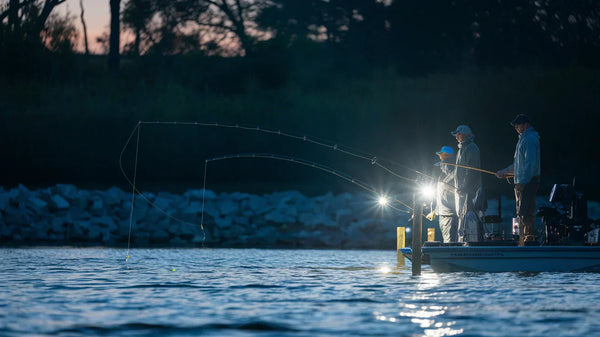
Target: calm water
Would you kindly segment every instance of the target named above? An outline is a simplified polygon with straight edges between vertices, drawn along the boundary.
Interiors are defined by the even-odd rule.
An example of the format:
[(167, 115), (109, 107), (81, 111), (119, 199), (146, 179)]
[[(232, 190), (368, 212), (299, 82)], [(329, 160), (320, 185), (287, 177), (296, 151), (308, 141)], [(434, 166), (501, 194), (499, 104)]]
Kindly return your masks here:
[(410, 265), (397, 267), (395, 251), (275, 250), (212, 249), (131, 249), (129, 263), (124, 263), (125, 249), (37, 249), (0, 249), (0, 336), (32, 336), (41, 335), (64, 336), (411, 336), (599, 336), (600, 330), (600, 274), (556, 273), (523, 274), (515, 273), (490, 274), (470, 273), (436, 274), (426, 267), (421, 277), (411, 277)]

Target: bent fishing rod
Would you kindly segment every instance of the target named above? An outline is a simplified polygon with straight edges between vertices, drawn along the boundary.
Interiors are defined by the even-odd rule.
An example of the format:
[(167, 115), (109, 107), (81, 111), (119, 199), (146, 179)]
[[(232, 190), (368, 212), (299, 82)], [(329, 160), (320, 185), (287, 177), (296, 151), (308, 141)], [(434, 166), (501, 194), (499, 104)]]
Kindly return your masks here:
[[(390, 165), (404, 169), (434, 181), (435, 177), (415, 169), (388, 159), (378, 158), (377, 156), (334, 142), (316, 137), (312, 137), (296, 134), (278, 129), (277, 130), (248, 125), (238, 124), (233, 124), (214, 122), (202, 122), (156, 121), (138, 121), (132, 133), (143, 125), (180, 125), (237, 129), (246, 131), (250, 131), (280, 136), (306, 142), (338, 152), (350, 156), (370, 162), (371, 164), (380, 168), (397, 178), (411, 185), (417, 181), (404, 176), (396, 172), (389, 167)], [(382, 163), (390, 163), (388, 165)]]
[[(447, 165), (462, 168), (485, 173), (490, 174), (495, 176), (497, 174), (496, 173), (491, 171), (474, 167), (456, 164), (449, 163), (445, 162), (440, 162), (441, 165)], [(507, 182), (508, 180), (510, 184), (509, 178), (514, 177), (514, 173), (507, 173), (506, 176)]]
[[(405, 184), (410, 183), (410, 187), (419, 182), (418, 180), (405, 177), (395, 172), (387, 166), (382, 164), (380, 159), (372, 155), (361, 153), (346, 146), (314, 137), (302, 136), (279, 130), (264, 129), (259, 126), (252, 126), (237, 124), (232, 124), (213, 122), (214, 123), (198, 122), (158, 121), (138, 121), (131, 132), (119, 156), (119, 166), (124, 177), (133, 188), (133, 194), (141, 192), (135, 188), (135, 183), (137, 167), (137, 160), (139, 149), (139, 137), (142, 124), (155, 125), (181, 125), (228, 128), (267, 133), (268, 134), (274, 134), (298, 140), (304, 141), (342, 153), (351, 156), (368, 161), (396, 177), (404, 181)], [(125, 151), (136, 132), (137, 130), (136, 153), (133, 181), (126, 175), (122, 163), (122, 158)], [(432, 176), (404, 165), (388, 160), (384, 160), (394, 165), (416, 173), (423, 177), (434, 180), (436, 179)], [(132, 196), (132, 204), (134, 200)]]
[[(129, 232), (126, 262), (129, 257), (129, 253), (131, 233), (133, 218), (133, 212), (135, 200), (135, 193), (139, 194), (150, 206), (158, 210), (170, 219), (185, 224), (196, 226), (198, 225), (177, 218), (171, 215), (166, 211), (157, 206), (136, 187), (136, 183), (140, 138), (140, 127), (141, 123), (138, 123), (129, 136), (119, 156), (119, 164), (121, 172), (125, 178), (132, 187), (132, 196), (130, 217), (129, 226)], [(284, 160), (316, 168), (335, 175), (360, 187), (372, 193), (377, 194), (377, 192), (374, 188), (363, 182), (341, 172), (316, 163), (296, 158), (269, 154), (241, 154), (212, 158), (205, 161), (204, 182), (206, 185), (206, 167), (208, 162), (236, 158), (266, 158)], [(135, 157), (133, 179), (130, 179), (125, 172), (122, 161), (124, 152), (134, 136), (136, 134), (136, 140)], [(204, 194), (206, 189), (204, 185), (203, 191), (202, 214), (200, 227), (204, 233), (203, 221), (204, 209)], [(412, 210), (412, 208), (398, 199), (393, 200)], [(389, 204), (389, 207), (401, 212), (411, 213), (410, 212), (399, 209)], [(416, 182), (409, 178), (401, 177), (412, 182)]]
[[(315, 139), (304, 136), (300, 136), (285, 132), (266, 129), (258, 127), (252, 127), (236, 124), (211, 123), (195, 122), (163, 122), (159, 121), (151, 122), (139, 121), (133, 129), (120, 153), (119, 160), (119, 164), (121, 172), (133, 189), (133, 194), (137, 193), (143, 196), (139, 190), (135, 187), (139, 146), (139, 141), (141, 126), (143, 124), (189, 125), (214, 127), (233, 128), (244, 130), (258, 131), (267, 133), (280, 135), (309, 142), (317, 145), (326, 147), (342, 153), (363, 159), (368, 160), (373, 164), (385, 170), (396, 177), (415, 184), (418, 181), (400, 175), (378, 162), (377, 157), (368, 157), (346, 149), (346, 147), (337, 144), (331, 145), (322, 140)], [(352, 178), (348, 175), (316, 163), (311, 162), (290, 157), (280, 156), (280, 159), (284, 159), (301, 164), (312, 166), (331, 173), (351, 182), (355, 183), (371, 192), (376, 193), (375, 189), (356, 179)], [(123, 167), (122, 159), (125, 151), (134, 136), (137, 130), (136, 148), (133, 181), (127, 175)], [(433, 177), (418, 171), (399, 164), (396, 164), (426, 177), (434, 179)], [(211, 158), (209, 161), (213, 161), (225, 159), (225, 157)], [(410, 207), (398, 200), (396, 201), (411, 209)], [(268, 155), (274, 159), (278, 155)], [(268, 156), (262, 153), (263, 158)], [(257, 153), (253, 156), (258, 158)], [(132, 205), (134, 200), (132, 196)], [(144, 198), (147, 202), (152, 203)]]
[[(205, 160), (202, 194), (202, 203), (200, 227), (203, 234), (203, 246), (206, 236), (204, 229), (204, 216), (205, 198), (208, 162), (213, 162), (231, 159), (254, 158), (281, 160), (298, 164), (310, 167), (329, 173), (360, 187), (365, 190), (381, 197), (381, 193), (378, 193), (376, 189), (368, 184), (350, 176), (342, 172), (314, 162), (293, 157), (266, 153), (246, 153), (242, 154), (235, 154), (211, 158)], [(126, 256), (126, 262), (128, 262), (130, 245), (135, 194), (139, 194), (150, 206), (156, 209), (168, 218), (177, 222), (190, 225), (197, 226), (196, 224), (185, 221), (173, 216), (163, 209), (159, 207), (141, 192), (135, 185), (135, 171), (133, 183), (128, 178), (121, 166), (122, 173), (128, 181), (132, 184), (133, 188), (130, 218), (128, 240), (128, 246)], [(386, 206), (397, 211), (410, 214), (412, 212), (400, 209), (388, 203)], [(406, 207), (410, 210), (414, 210), (410, 206), (394, 197), (392, 200)], [(136, 148), (136, 165), (137, 163), (137, 155), (139, 148)]]
[[(267, 153), (241, 153), (239, 154), (234, 154), (211, 158), (206, 160), (205, 164), (212, 162), (230, 159), (255, 158), (281, 160), (314, 168), (336, 176), (346, 181), (358, 186), (367, 191), (375, 195), (380, 196), (382, 195), (377, 189), (366, 183), (338, 170), (310, 161), (289, 156)], [(397, 202), (412, 211), (412, 207), (394, 197), (393, 201)], [(389, 204), (390, 208), (400, 212), (411, 213), (408, 211), (399, 209)]]

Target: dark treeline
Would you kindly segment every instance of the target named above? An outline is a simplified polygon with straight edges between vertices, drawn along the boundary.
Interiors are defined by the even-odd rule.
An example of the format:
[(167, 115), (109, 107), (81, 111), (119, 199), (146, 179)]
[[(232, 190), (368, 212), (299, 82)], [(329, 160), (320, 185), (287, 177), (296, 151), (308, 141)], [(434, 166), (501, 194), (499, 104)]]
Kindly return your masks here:
[[(248, 58), (265, 58), (277, 63), (300, 59), (310, 63), (321, 63), (321, 58), (328, 56), (338, 62), (345, 59), (353, 69), (374, 66), (393, 66), (400, 74), (417, 75), (475, 67), (536, 65), (547, 66), (566, 66), (574, 64), (597, 67), (600, 57), (600, 2), (593, 0), (569, 1), (535, 0), (518, 2), (497, 0), (476, 1), (308, 0), (179, 0), (175, 1), (145, 0), (111, 1), (112, 16), (110, 33), (99, 39), (106, 52), (117, 49), (109, 46), (119, 42), (118, 27), (134, 36), (122, 49), (122, 54), (156, 56), (192, 54), (198, 57), (211, 55), (244, 56)], [(4, 0), (0, 11), (0, 48), (5, 76), (15, 76), (37, 70), (36, 75), (44, 77), (46, 66), (36, 66), (34, 62), (49, 57), (48, 52), (64, 55), (72, 52), (79, 34), (75, 15), (56, 15), (56, 9), (66, 0)], [(288, 64), (279, 71), (290, 68)]]
[[(82, 34), (76, 16), (56, 14), (64, 0), (6, 0), (0, 2), (0, 125), (3, 172), (0, 185), (9, 186), (18, 183), (37, 185), (69, 182), (85, 185), (125, 184), (118, 167), (118, 155), (137, 120), (215, 121), (252, 124), (326, 138), (422, 171), (431, 171), (435, 151), (443, 145), (457, 146), (448, 133), (459, 124), (470, 124), (475, 131), (485, 169), (496, 170), (511, 162), (517, 135), (508, 123), (516, 113), (528, 113), (542, 136), (544, 181), (541, 193), (548, 192), (553, 183), (567, 183), (576, 177), (587, 194), (598, 199), (597, 159), (588, 157), (596, 145), (595, 128), (600, 100), (600, 1), (503, 1), (259, 0), (152, 0), (106, 1), (112, 10), (111, 30), (97, 40), (107, 55), (87, 55), (76, 48)], [(299, 142), (244, 132), (219, 129), (147, 126), (141, 131), (140, 182), (150, 188), (199, 186), (205, 158), (241, 152), (272, 152), (313, 160), (347, 172), (374, 185), (404, 189), (396, 180), (368, 164)], [(346, 184), (304, 168), (257, 160), (224, 162), (215, 167), (210, 182), (236, 188), (251, 180), (279, 186), (314, 186), (338, 190), (354, 190)], [(484, 181), (491, 195), (511, 193), (510, 186), (488, 176)], [(131, 169), (133, 153), (126, 151), (126, 169)], [(120, 44), (123, 36), (132, 37)]]

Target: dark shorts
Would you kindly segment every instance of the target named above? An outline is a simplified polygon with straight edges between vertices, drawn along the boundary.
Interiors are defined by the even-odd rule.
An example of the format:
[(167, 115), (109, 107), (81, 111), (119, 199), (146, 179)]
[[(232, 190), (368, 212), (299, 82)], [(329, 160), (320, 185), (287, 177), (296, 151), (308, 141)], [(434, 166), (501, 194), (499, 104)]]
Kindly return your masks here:
[(514, 189), (515, 191), (516, 204), (516, 208), (517, 216), (530, 216), (534, 217), (535, 213), (536, 195), (540, 184), (539, 177), (535, 177), (527, 184), (516, 184)]

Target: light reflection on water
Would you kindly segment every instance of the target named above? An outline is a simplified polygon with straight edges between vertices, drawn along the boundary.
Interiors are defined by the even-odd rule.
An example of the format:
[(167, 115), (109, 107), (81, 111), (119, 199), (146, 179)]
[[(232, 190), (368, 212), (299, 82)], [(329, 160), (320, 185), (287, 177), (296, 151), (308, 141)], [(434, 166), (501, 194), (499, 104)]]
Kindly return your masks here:
[(599, 274), (555, 273), (524, 274), (520, 273), (485, 274), (481, 273), (435, 274), (426, 266), (421, 276), (412, 277), (410, 264), (397, 265), (395, 251), (276, 250), (242, 249), (133, 249), (128, 264), (124, 260), (126, 251), (117, 249), (0, 249), (0, 336), (42, 335), (73, 336), (79, 335), (146, 336), (234, 335), (239, 336), (439, 336), (465, 335), (474, 336), (573, 336), (596, 335), (600, 329), (600, 300), (596, 295), (600, 289)]

